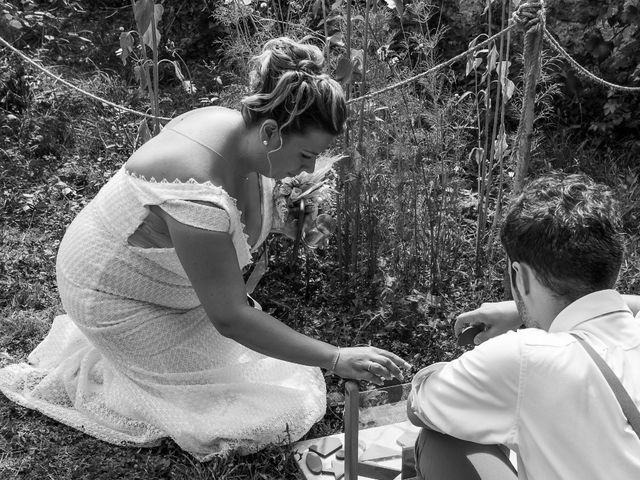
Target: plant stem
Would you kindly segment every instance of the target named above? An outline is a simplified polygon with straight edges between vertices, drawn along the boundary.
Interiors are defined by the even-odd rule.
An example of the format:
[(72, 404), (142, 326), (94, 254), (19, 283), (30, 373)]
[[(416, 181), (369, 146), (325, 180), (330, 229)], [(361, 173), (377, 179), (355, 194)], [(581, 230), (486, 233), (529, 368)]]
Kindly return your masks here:
[(153, 90), (153, 99), (152, 104), (154, 115), (154, 135), (157, 135), (160, 131), (159, 118), (159, 73), (158, 50), (157, 34), (155, 16), (155, 4), (151, 23), (152, 35), (153, 68), (153, 81), (154, 85)]

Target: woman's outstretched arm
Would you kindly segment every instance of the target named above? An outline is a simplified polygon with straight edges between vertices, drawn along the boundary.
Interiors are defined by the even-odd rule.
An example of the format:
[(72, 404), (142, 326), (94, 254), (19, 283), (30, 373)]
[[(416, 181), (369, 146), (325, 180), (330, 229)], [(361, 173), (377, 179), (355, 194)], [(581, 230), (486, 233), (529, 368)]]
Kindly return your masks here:
[[(394, 353), (372, 347), (345, 348), (338, 351), (337, 347), (301, 334), (266, 313), (251, 307), (247, 304), (245, 287), (231, 238), (228, 233), (206, 230), (183, 224), (164, 212), (163, 217), (167, 225), (176, 252), (211, 322), (221, 334), (236, 341), (253, 350), (281, 360), (333, 370), (342, 377), (360, 379), (378, 383), (384, 378), (396, 377), (402, 379), (401, 369), (408, 365)], [(340, 358), (334, 368), (338, 352)]]

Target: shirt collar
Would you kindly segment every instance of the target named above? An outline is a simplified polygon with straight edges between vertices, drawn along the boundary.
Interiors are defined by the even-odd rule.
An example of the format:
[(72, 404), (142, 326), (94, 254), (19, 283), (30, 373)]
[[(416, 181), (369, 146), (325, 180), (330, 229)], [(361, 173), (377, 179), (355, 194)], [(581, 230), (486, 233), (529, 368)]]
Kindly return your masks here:
[(603, 315), (615, 312), (624, 311), (631, 313), (620, 294), (614, 290), (609, 289), (594, 292), (580, 298), (563, 309), (556, 317), (550, 325), (549, 332), (553, 333), (572, 330), (579, 324)]

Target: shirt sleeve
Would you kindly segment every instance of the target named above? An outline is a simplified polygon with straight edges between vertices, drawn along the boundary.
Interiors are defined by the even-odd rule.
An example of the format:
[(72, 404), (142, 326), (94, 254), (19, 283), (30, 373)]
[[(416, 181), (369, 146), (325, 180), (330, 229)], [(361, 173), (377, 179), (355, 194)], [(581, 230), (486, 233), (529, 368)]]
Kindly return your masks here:
[(483, 343), (455, 360), (444, 364), (436, 364), (420, 371), (413, 380), (409, 403), (411, 411), (431, 429), (462, 439), (484, 444), (511, 444), (515, 442), (519, 395), (521, 350), (516, 332), (508, 332)]
[(223, 207), (209, 203), (195, 201), (174, 199), (168, 200), (159, 205), (162, 209), (179, 222), (188, 225), (207, 230), (222, 232), (230, 232), (231, 223), (229, 214)]

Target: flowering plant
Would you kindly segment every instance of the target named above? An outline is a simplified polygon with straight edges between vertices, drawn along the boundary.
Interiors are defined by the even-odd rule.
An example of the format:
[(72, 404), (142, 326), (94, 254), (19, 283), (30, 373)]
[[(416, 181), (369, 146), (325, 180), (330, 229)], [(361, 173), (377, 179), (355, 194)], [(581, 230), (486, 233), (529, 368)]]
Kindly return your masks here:
[(311, 173), (303, 172), (293, 177), (287, 177), (277, 182), (274, 188), (274, 230), (280, 232), (293, 239), (299, 239), (307, 246), (313, 248), (326, 242), (327, 238), (336, 230), (336, 220), (328, 214), (333, 210), (333, 195), (335, 191), (336, 175), (333, 164), (343, 156), (320, 156), (316, 163), (316, 169)]

